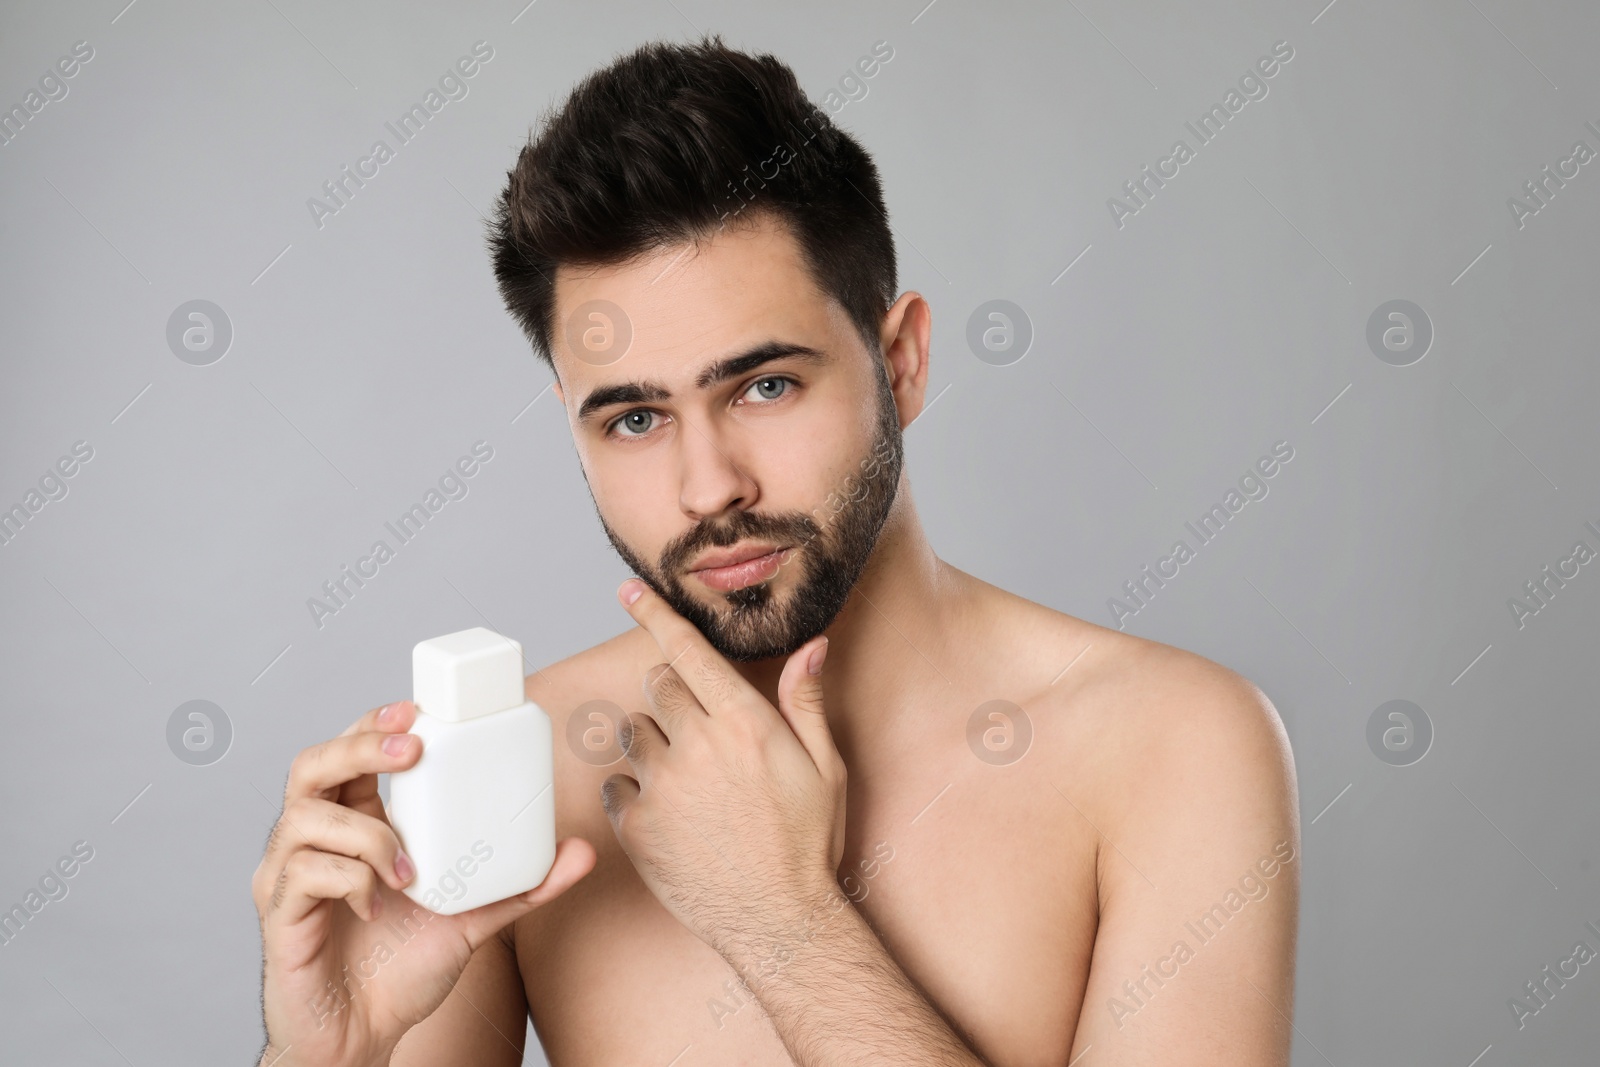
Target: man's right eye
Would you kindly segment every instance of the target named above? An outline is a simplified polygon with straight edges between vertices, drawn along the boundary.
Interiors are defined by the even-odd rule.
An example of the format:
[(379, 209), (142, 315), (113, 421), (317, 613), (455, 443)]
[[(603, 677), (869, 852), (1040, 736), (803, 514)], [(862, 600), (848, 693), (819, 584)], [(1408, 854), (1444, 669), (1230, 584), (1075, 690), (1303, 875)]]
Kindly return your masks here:
[(656, 413), (645, 409), (638, 409), (624, 414), (616, 419), (608, 428), (608, 434), (619, 436), (642, 436), (653, 430)]

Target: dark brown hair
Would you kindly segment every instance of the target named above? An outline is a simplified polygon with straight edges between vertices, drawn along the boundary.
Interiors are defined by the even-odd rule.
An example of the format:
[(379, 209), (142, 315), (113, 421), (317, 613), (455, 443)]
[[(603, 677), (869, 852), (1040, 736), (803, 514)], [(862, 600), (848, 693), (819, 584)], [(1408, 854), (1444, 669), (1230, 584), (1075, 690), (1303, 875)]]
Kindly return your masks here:
[(770, 212), (792, 232), (820, 290), (839, 301), (874, 356), (878, 351), (878, 330), (897, 289), (895, 251), (876, 166), (862, 146), (807, 99), (789, 66), (769, 54), (752, 55), (725, 47), (717, 34), (691, 44), (648, 43), (585, 77), (521, 150), (490, 221), (488, 240), (500, 293), (539, 357), (552, 366), (555, 268), (616, 264), (669, 245), (707, 237), (725, 226)]

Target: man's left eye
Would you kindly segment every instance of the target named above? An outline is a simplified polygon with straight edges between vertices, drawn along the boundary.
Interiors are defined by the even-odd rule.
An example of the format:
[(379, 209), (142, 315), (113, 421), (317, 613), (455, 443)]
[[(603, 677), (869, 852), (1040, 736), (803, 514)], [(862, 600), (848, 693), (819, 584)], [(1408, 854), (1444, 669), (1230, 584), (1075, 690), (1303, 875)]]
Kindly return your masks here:
[(786, 378), (768, 378), (754, 382), (746, 392), (747, 397), (754, 391), (757, 399), (771, 400), (783, 395), (790, 383)]

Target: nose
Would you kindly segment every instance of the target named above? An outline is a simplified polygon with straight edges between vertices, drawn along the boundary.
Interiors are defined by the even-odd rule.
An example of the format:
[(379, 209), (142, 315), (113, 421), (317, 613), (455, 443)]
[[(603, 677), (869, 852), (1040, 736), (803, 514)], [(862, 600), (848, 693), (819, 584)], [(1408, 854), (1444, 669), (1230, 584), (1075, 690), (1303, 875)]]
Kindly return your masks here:
[(733, 507), (747, 509), (755, 504), (758, 494), (757, 486), (738, 460), (728, 442), (714, 437), (714, 429), (697, 420), (693, 425), (687, 425), (677, 438), (680, 455), (680, 507), (685, 514), (699, 522)]

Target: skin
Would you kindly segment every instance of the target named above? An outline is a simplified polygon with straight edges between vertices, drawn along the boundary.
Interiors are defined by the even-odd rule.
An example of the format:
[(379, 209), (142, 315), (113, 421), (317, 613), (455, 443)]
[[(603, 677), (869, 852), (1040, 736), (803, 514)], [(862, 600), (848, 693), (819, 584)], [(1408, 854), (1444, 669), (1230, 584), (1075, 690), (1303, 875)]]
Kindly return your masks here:
[[(551, 894), (481, 943), (438, 1008), (367, 1062), (519, 1064), (527, 1011), (553, 1064), (971, 1064), (1260, 1065), (1288, 1063), (1299, 875), (1297, 792), (1288, 741), (1272, 704), (1246, 678), (1194, 654), (1079, 620), (995, 587), (938, 559), (919, 525), (906, 469), (869, 562), (837, 617), (788, 656), (733, 661), (651, 589), (625, 605), (623, 634), (528, 676), (525, 689), (555, 724), (558, 836), (566, 840)], [(815, 288), (791, 236), (766, 217), (709, 238), (604, 269), (558, 273), (557, 319), (593, 298), (626, 308), (635, 333), (626, 357), (602, 367), (557, 350), (558, 387), (593, 498), (614, 535), (646, 562), (700, 523), (719, 523), (735, 510), (816, 513), (870, 451), (875, 415), (874, 359), (884, 364), (902, 430), (924, 409), (932, 314), (919, 293), (903, 293), (883, 317), (877, 353), (867, 349), (840, 307)], [(602, 699), (625, 714), (626, 756), (599, 767), (564, 746), (568, 716)], [(776, 338), (826, 352), (821, 365), (784, 358), (703, 391), (693, 381), (706, 364)], [(607, 409), (600, 420), (580, 422), (577, 407), (595, 387), (639, 377), (663, 380), (671, 398)], [(647, 436), (625, 441), (605, 436), (612, 419), (640, 407), (659, 414)], [(753, 404), (751, 386), (777, 374), (797, 382), (777, 400)], [(770, 579), (773, 602), (794, 594), (800, 570), (786, 564)], [(721, 595), (683, 575), (682, 587), (713, 611), (730, 610)], [(1015, 707), (998, 719), (978, 709), (999, 699)], [(806, 666), (826, 646), (820, 675)]]

